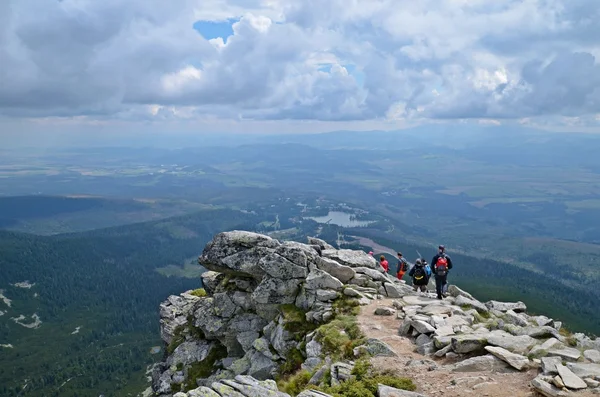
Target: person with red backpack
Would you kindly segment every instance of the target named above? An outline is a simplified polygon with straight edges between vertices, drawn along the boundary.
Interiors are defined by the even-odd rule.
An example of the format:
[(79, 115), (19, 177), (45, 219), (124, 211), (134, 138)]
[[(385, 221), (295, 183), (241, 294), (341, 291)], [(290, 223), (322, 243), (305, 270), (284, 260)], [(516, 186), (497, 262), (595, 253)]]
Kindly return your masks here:
[(447, 287), (447, 278), (448, 272), (453, 266), (452, 262), (449, 256), (445, 252), (445, 248), (442, 244), (438, 248), (438, 254), (434, 256), (431, 263), (432, 271), (435, 277), (437, 297), (437, 299), (443, 299), (443, 295)]

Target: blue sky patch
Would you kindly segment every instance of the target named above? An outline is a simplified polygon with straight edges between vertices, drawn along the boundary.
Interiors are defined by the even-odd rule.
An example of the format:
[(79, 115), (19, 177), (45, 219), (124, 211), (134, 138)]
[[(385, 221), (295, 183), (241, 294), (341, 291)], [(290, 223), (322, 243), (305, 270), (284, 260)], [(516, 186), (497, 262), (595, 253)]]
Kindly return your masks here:
[(365, 76), (363, 72), (355, 67), (357, 66), (353, 64), (346, 64), (344, 65), (343, 65), (347, 70), (350, 75), (353, 76), (357, 83), (358, 87), (363, 87), (364, 85)]
[(201, 34), (201, 35), (208, 40), (220, 37), (223, 38), (223, 42), (227, 42), (227, 38), (233, 34), (233, 30), (232, 25), (240, 19), (229, 19), (224, 21), (205, 21), (201, 20), (194, 23), (193, 28)]

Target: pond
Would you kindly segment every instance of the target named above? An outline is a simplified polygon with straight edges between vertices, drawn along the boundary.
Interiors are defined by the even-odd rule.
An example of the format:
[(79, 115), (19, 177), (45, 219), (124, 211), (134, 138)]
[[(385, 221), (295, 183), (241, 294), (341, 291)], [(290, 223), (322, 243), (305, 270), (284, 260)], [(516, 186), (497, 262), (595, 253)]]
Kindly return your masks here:
[(364, 227), (374, 222), (372, 221), (366, 221), (354, 219), (354, 214), (338, 211), (330, 211), (326, 216), (312, 217), (307, 217), (304, 219), (311, 219), (319, 223), (326, 223), (330, 221), (329, 223), (344, 227)]

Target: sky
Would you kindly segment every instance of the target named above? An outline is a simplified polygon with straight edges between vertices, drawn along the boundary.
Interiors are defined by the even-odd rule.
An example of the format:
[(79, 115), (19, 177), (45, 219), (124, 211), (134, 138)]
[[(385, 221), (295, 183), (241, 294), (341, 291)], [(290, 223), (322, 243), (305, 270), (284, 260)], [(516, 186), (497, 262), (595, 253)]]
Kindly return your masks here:
[(4, 0), (0, 2), (0, 128), (4, 137), (30, 132), (51, 133), (69, 131), (80, 133), (147, 131), (314, 132), (339, 129), (396, 129), (424, 123), (479, 123), (485, 125), (512, 125), (600, 131), (600, 3), (596, 0), (156, 0)]

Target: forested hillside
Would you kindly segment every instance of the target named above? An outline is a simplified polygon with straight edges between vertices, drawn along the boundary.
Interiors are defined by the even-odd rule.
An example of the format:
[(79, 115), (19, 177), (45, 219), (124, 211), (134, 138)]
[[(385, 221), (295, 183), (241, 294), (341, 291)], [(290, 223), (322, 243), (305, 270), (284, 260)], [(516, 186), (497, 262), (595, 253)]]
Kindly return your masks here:
[(153, 362), (149, 350), (158, 340), (158, 304), (169, 295), (199, 286), (199, 280), (164, 276), (155, 269), (171, 265), (182, 265), (186, 260), (199, 254), (208, 240), (218, 231), (236, 228), (252, 228), (257, 223), (253, 215), (231, 210), (214, 210), (157, 222), (144, 223), (83, 233), (46, 237), (0, 231), (0, 288), (5, 299), (0, 298), (0, 350), (0, 395), (5, 396), (87, 396), (91, 388), (108, 396), (121, 396), (143, 389), (145, 363)]

